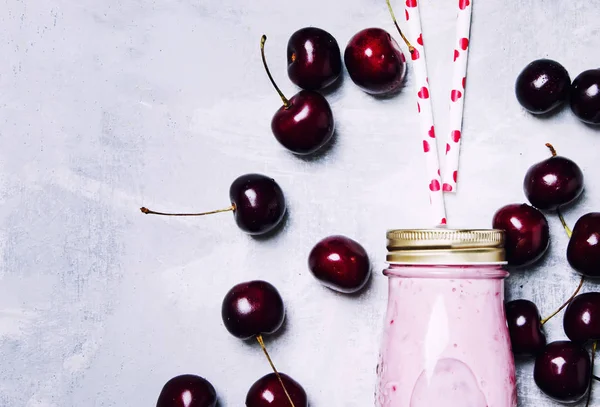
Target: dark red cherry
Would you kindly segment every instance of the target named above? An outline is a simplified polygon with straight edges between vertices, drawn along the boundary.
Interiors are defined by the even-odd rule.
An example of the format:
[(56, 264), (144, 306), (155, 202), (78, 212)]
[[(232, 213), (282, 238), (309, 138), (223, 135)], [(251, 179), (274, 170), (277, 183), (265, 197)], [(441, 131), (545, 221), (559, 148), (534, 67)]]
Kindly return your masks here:
[(583, 215), (577, 222), (573, 228), (573, 232), (568, 244), (567, 251), (567, 259), (572, 268), (585, 277), (594, 278), (600, 278), (600, 213), (594, 212)]
[(272, 119), (271, 128), (274, 135), (280, 144), (293, 153), (300, 155), (312, 154), (328, 143), (333, 135), (335, 124), (331, 107), (325, 98), (317, 92), (306, 90), (302, 90), (290, 99), (285, 97), (274, 81), (266, 63), (264, 48), (266, 36), (261, 37), (261, 54), (264, 67), (268, 77), (283, 102), (283, 106), (277, 110)]
[(544, 215), (538, 210), (526, 204), (511, 204), (503, 207), (496, 212), (493, 219), (493, 229), (505, 230), (505, 243), (506, 257), (507, 261), (510, 266), (523, 266), (528, 265), (536, 261), (543, 256), (549, 245), (549, 225)]
[(216, 392), (213, 386), (204, 378), (194, 375), (187, 374), (174, 377), (165, 384), (158, 398), (156, 407), (215, 407), (217, 402)]
[(222, 319), (227, 330), (233, 335), (241, 339), (248, 339), (255, 336), (274, 333), (282, 326), (285, 316), (283, 300), (275, 287), (268, 282), (256, 280), (235, 285), (226, 295), (222, 304)]
[(363, 247), (357, 242), (344, 236), (330, 236), (317, 243), (311, 251), (309, 255), (308, 262), (309, 268), (313, 275), (324, 285), (334, 290), (346, 293), (352, 293), (360, 290), (367, 282), (370, 276), (370, 264), (368, 256)]
[(571, 109), (575, 115), (582, 121), (594, 125), (600, 124), (600, 69), (593, 69), (582, 72), (573, 82), (570, 93), (570, 101)]
[(542, 210), (554, 210), (561, 206), (569, 204), (578, 198), (583, 191), (584, 185), (583, 183), (584, 179), (582, 171), (576, 163), (567, 158), (556, 155), (556, 152), (550, 144), (547, 144), (552, 153), (552, 157), (531, 166), (526, 173), (524, 181), (524, 191), (528, 199), (533, 206)]
[(344, 55), (344, 61), (349, 74), (354, 83), (364, 91), (371, 94), (385, 94), (398, 90), (402, 84), (406, 70), (405, 58), (397, 43), (388, 32), (379, 28), (368, 28), (359, 32), (352, 37), (346, 47)]
[(528, 356), (535, 355), (542, 351), (546, 345), (546, 337), (542, 329), (541, 318), (538, 308), (533, 302), (522, 299), (507, 302), (505, 308), (507, 321), (511, 339), (512, 349), (514, 354)]
[(588, 390), (591, 378), (591, 362), (590, 357), (587, 351), (579, 345), (569, 341), (556, 341), (547, 345), (543, 352), (538, 355), (535, 361), (534, 370), (534, 380), (537, 386), (548, 396), (560, 402), (567, 403), (574, 403), (579, 401), (584, 397)]
[(238, 177), (232, 184), (229, 192), (231, 201), (234, 208), (234, 214), (235, 220), (239, 228), (252, 235), (258, 235), (268, 233), (277, 227), (283, 219), (286, 211), (286, 204), (282, 189), (272, 178), (259, 174), (249, 174)]
[(568, 72), (562, 65), (555, 61), (547, 59), (541, 59), (532, 62), (524, 68), (517, 78), (515, 88), (516, 96), (519, 103), (529, 112), (535, 114), (542, 114), (550, 112), (561, 105), (567, 100), (570, 88), (571, 82)]
[[(247, 393), (246, 402), (246, 407), (290, 407), (290, 402), (274, 372), (266, 375), (254, 383)], [(295, 407), (308, 407), (307, 394), (300, 384), (286, 374), (280, 373), (281, 378), (288, 393)]]
[(280, 144), (293, 153), (300, 155), (307, 155), (315, 152), (328, 143), (333, 134), (335, 125), (332, 110), (326, 99), (319, 93), (312, 91), (302, 90), (290, 99), (288, 107), (282, 106), (272, 118), (271, 127), (273, 134)]
[(577, 296), (570, 302), (564, 314), (563, 325), (565, 333), (573, 342), (580, 343), (584, 343), (590, 341), (600, 341), (600, 292), (588, 292)]
[(336, 40), (331, 34), (324, 30), (314, 27), (306, 27), (295, 32), (289, 39), (287, 49), (288, 76), (292, 82), (301, 88), (308, 90), (318, 90), (326, 87), (334, 83), (341, 73), (342, 67), (340, 49)]
[(236, 222), (239, 228), (252, 235), (258, 235), (267, 233), (275, 229), (283, 220), (286, 210), (286, 204), (283, 192), (274, 179), (260, 174), (246, 174), (237, 178), (230, 186), (230, 196), (231, 206), (220, 210), (198, 213), (169, 213), (153, 211), (145, 207), (139, 208), (143, 213), (148, 214), (167, 216), (201, 216), (223, 212), (232, 211)]

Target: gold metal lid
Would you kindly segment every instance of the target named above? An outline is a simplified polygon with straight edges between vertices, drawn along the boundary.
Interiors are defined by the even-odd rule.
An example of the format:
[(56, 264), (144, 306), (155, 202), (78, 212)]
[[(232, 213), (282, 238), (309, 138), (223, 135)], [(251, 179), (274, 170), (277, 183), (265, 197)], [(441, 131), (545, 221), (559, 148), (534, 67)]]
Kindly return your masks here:
[(445, 265), (468, 264), (505, 264), (504, 237), (504, 232), (500, 230), (490, 229), (459, 230), (445, 229), (417, 229), (415, 230), (391, 230), (387, 232), (387, 262), (395, 264), (422, 264)]

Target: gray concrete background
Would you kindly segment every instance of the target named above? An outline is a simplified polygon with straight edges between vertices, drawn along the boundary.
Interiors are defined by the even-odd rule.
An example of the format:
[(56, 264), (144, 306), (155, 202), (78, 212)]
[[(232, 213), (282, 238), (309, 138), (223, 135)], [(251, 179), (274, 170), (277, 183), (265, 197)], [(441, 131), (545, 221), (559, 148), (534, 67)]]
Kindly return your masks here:
[[(226, 333), (220, 318), (220, 303), (228, 288), (239, 282), (261, 277), (279, 288), (287, 304), (287, 327), (267, 344), (278, 367), (299, 381), (308, 392), (312, 407), (363, 407), (372, 405), (380, 331), (387, 295), (384, 275), (385, 229), (429, 226), (415, 101), (411, 90), (381, 101), (362, 93), (346, 75), (340, 87), (327, 94), (337, 120), (337, 140), (325, 155), (313, 160), (298, 159), (280, 148), (270, 133), (270, 119), (280, 103), (262, 69), (258, 47), (260, 34), (268, 33), (267, 56), (276, 79), (288, 96), (296, 91), (285, 75), (285, 46), (292, 31), (309, 24), (329, 30), (343, 47), (355, 32), (373, 25), (393, 31), (384, 0), (305, 0), (300, 2), (180, 0), (4, 0), (0, 6), (0, 260), (0, 407), (152, 406), (165, 380), (182, 372), (205, 375), (216, 387), (223, 406), (241, 406), (250, 384), (270, 370), (257, 345), (240, 342)], [(581, 214), (598, 209), (600, 130), (580, 124), (568, 109), (546, 120), (525, 114), (514, 98), (513, 84), (518, 72), (530, 61), (545, 56), (561, 61), (573, 76), (599, 65), (598, 0), (572, 1), (529, 0), (520, 2), (475, 1), (459, 194), (447, 198), (450, 227), (490, 227), (492, 213), (504, 204), (524, 201), (521, 183), (527, 167), (548, 155), (543, 143), (552, 141), (561, 154), (576, 160), (587, 175), (585, 197), (565, 215), (572, 225)], [(143, 216), (138, 209), (142, 204), (156, 209), (207, 210), (227, 206), (230, 181), (246, 172), (262, 172), (275, 178), (286, 192), (290, 214), (284, 229), (270, 240), (250, 238), (237, 229), (229, 213), (198, 219), (172, 219)], [(311, 246), (324, 236), (341, 233), (356, 239), (369, 251), (373, 264), (372, 284), (360, 297), (341, 296), (321, 287), (308, 272), (305, 261)], [(533, 299), (546, 315), (571, 294), (579, 279), (565, 261), (566, 238), (556, 217), (549, 216), (553, 239), (549, 255), (535, 268), (515, 273), (507, 282), (508, 297)], [(451, 2), (421, 1), (438, 133), (445, 136), (447, 83), (454, 21)], [(520, 406), (554, 406), (533, 384), (531, 362), (519, 363)], [(546, 326), (551, 340), (564, 338), (560, 317)], [(405, 89), (412, 90), (411, 70)], [(401, 16), (402, 1), (393, 2)], [(593, 404), (600, 404), (598, 389)]]

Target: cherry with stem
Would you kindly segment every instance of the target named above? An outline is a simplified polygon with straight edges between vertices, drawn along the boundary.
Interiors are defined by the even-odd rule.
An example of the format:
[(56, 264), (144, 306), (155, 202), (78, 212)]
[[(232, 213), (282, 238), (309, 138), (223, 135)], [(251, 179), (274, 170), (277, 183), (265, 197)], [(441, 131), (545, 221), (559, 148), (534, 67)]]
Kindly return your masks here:
[(211, 211), (195, 213), (172, 213), (155, 211), (144, 207), (140, 208), (142, 213), (152, 215), (186, 217), (202, 216), (226, 212), (233, 212), (234, 218), (239, 228), (251, 235), (258, 235), (265, 234), (275, 229), (283, 220), (286, 210), (286, 204), (282, 189), (272, 178), (259, 174), (246, 174), (239, 177), (231, 184), (229, 192), (231, 205), (225, 208)]
[(221, 313), (223, 322), (229, 333), (238, 338), (244, 340), (255, 338), (259, 344), (279, 382), (287, 399), (292, 407), (296, 407), (287, 389), (266, 348), (263, 338), (264, 334), (272, 334), (279, 330), (283, 324), (285, 317), (285, 310), (283, 300), (277, 289), (267, 281), (256, 280), (238, 284), (229, 290), (222, 303)]
[(283, 105), (274, 114), (271, 121), (271, 129), (274, 136), (281, 145), (291, 152), (298, 155), (309, 155), (320, 149), (330, 141), (334, 133), (335, 125), (332, 109), (325, 97), (316, 91), (308, 90), (301, 90), (289, 99), (283, 93), (275, 82), (266, 62), (265, 49), (266, 35), (261, 36), (260, 47), (262, 62), (267, 75), (272, 85), (282, 100)]

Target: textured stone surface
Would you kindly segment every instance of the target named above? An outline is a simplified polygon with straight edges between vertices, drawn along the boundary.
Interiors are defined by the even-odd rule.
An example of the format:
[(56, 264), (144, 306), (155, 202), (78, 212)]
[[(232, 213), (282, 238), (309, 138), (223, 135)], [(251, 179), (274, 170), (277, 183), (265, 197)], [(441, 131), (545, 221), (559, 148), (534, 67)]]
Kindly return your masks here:
[[(267, 343), (277, 366), (304, 385), (313, 406), (372, 406), (379, 337), (386, 300), (384, 231), (391, 227), (428, 227), (427, 199), (422, 174), (423, 164), (410, 69), (405, 91), (383, 101), (364, 94), (345, 76), (342, 85), (327, 94), (337, 120), (337, 139), (327, 153), (315, 159), (299, 159), (285, 152), (270, 135), (270, 118), (280, 103), (262, 70), (259, 52), (259, 35), (268, 33), (267, 56), (276, 79), (289, 96), (295, 91), (285, 73), (285, 47), (290, 33), (303, 26), (314, 25), (330, 31), (343, 47), (354, 33), (371, 25), (393, 30), (384, 1), (327, 1), (93, 0), (10, 1), (0, 5), (0, 373), (0, 403), (1, 407), (152, 406), (164, 382), (178, 373), (197, 373), (206, 377), (216, 386), (223, 406), (240, 406), (251, 383), (270, 370), (257, 345), (230, 337), (220, 321), (220, 300), (231, 286), (243, 280), (263, 278), (277, 286), (287, 303), (288, 318), (285, 330)], [(548, 119), (536, 119), (524, 112), (514, 98), (513, 83), (519, 71), (534, 58), (548, 57), (561, 61), (574, 77), (583, 70), (598, 67), (598, 0), (574, 2), (484, 0), (475, 2), (459, 194), (447, 197), (450, 227), (490, 227), (492, 213), (503, 204), (524, 201), (521, 182), (528, 165), (549, 155), (543, 144), (552, 141), (560, 153), (577, 160), (588, 178), (584, 198), (565, 214), (572, 225), (581, 214), (598, 209), (600, 132), (578, 122), (568, 109)], [(246, 171), (273, 175), (287, 194), (290, 214), (284, 229), (270, 240), (250, 238), (239, 231), (229, 213), (201, 219), (173, 219), (144, 216), (137, 210), (142, 204), (156, 209), (205, 210), (228, 206), (229, 182)], [(308, 250), (324, 235), (346, 234), (364, 244), (374, 263), (372, 283), (362, 295), (351, 297), (336, 294), (318, 285), (306, 268)], [(507, 284), (508, 297), (532, 299), (546, 315), (570, 294), (579, 280), (564, 260), (567, 240), (555, 216), (549, 216), (553, 241), (549, 257), (531, 270), (513, 273)], [(449, 4), (423, 0), (422, 9), (439, 135), (445, 136), (446, 100), (454, 17)], [(518, 383), (521, 406), (554, 406), (533, 384), (531, 363), (520, 363)], [(559, 317), (547, 326), (550, 339), (564, 338)], [(599, 389), (592, 404), (600, 404)]]

